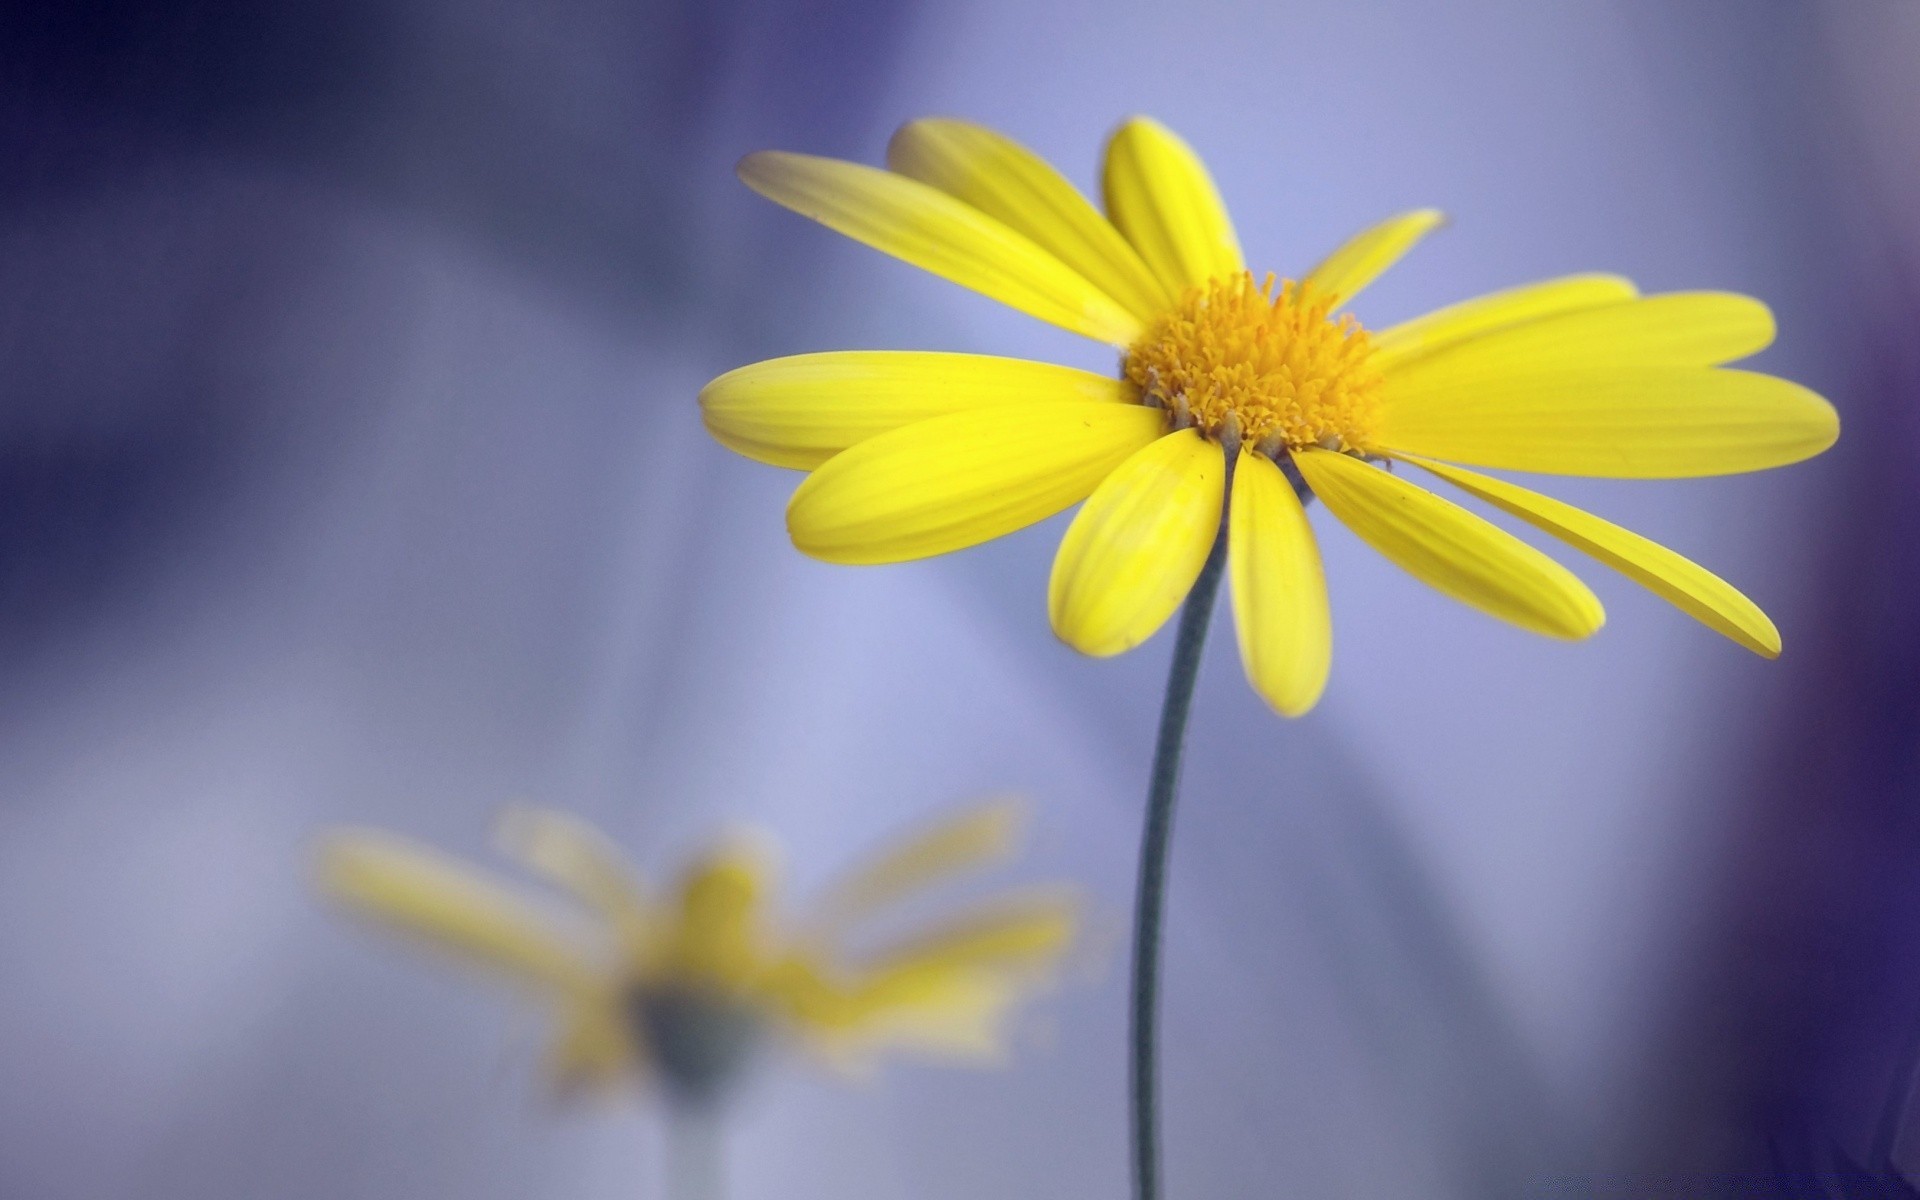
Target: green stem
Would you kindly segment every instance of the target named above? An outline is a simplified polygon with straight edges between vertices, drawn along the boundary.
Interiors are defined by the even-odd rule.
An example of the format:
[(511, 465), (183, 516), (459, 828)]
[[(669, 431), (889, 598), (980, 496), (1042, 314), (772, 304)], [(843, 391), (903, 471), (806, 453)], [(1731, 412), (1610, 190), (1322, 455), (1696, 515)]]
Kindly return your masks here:
[(1181, 613), (1162, 710), (1147, 800), (1136, 904), (1131, 1009), (1131, 1099), (1134, 1191), (1136, 1200), (1158, 1200), (1161, 1191), (1158, 1119), (1157, 1030), (1160, 948), (1173, 817), (1186, 730), (1209, 623), (1226, 562), (1227, 526), (1225, 507), (1213, 547), (1186, 600)]

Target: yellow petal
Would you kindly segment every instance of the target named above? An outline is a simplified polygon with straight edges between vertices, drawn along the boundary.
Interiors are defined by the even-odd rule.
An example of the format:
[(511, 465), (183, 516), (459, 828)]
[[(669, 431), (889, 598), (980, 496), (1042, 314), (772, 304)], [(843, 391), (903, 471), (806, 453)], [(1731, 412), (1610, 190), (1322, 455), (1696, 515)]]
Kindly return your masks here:
[(824, 961), (801, 956), (787, 960), (762, 993), (783, 1009), (794, 1026), (813, 1035), (817, 1044), (841, 1060), (859, 1062), (880, 1048), (903, 1047), (963, 1059), (998, 1059), (1005, 1045), (1001, 1030), (1007, 1012), (1024, 995), (1044, 986), (1071, 945), (1078, 923), (1078, 902), (1065, 892), (1008, 901), (968, 916), (886, 952), (864, 967), (836, 969)]
[(690, 982), (736, 988), (754, 982), (765, 965), (764, 933), (767, 896), (775, 873), (772, 849), (761, 838), (738, 832), (689, 866), (681, 881), (679, 919), (666, 952), (665, 972)]
[(1765, 658), (1774, 658), (1780, 653), (1780, 636), (1772, 621), (1753, 602), (1723, 580), (1670, 549), (1570, 505), (1513, 484), (1453, 466), (1408, 456), (1408, 460), (1515, 516), (1566, 541), (1627, 575), (1705, 624)]
[(1322, 695), (1330, 668), (1331, 644), (1330, 610), (1321, 560), (1308, 517), (1293, 487), (1272, 459), (1243, 449), (1235, 471), (1229, 515), (1229, 562), (1236, 629), (1243, 666), (1254, 689), (1284, 716), (1299, 716), (1310, 710)]
[(604, 919), (631, 946), (643, 941), (652, 932), (656, 918), (640, 888), (639, 882), (618, 849), (598, 830), (561, 812), (516, 806), (502, 815), (496, 837), (503, 851), (550, 880)]
[(383, 832), (337, 831), (326, 838), (318, 850), (317, 872), (320, 885), (333, 899), (361, 913), (483, 965), (573, 992), (590, 987), (594, 972), (589, 962), (532, 900), (431, 849)]
[(1391, 217), (1351, 238), (1308, 273), (1305, 279), (1320, 295), (1332, 297), (1334, 306), (1339, 307), (1352, 300), (1371, 282), (1405, 255), (1419, 240), (1445, 222), (1444, 214), (1432, 209), (1420, 209)]
[(866, 244), (1041, 319), (1099, 340), (1125, 346), (1141, 333), (1142, 321), (1080, 274), (1003, 223), (933, 187), (898, 174), (850, 162), (770, 150), (749, 155), (738, 167), (741, 180), (763, 196)]
[(1775, 328), (1771, 312), (1758, 300), (1731, 293), (1700, 292), (1663, 294), (1537, 319), (1457, 343), (1451, 348), (1393, 368), (1394, 386), (1412, 391), (1427, 387), (1456, 387), (1507, 374), (1627, 367), (1711, 367), (1748, 356), (1771, 343)]
[(1546, 317), (1632, 300), (1638, 293), (1632, 282), (1624, 278), (1605, 274), (1586, 274), (1564, 277), (1496, 292), (1443, 308), (1372, 335), (1380, 365), (1388, 370), (1484, 334)]
[(547, 1070), (555, 1089), (563, 1093), (606, 1091), (617, 1085), (630, 1082), (644, 1071), (645, 1063), (636, 1045), (618, 992), (607, 992), (578, 1000), (563, 1010), (559, 1034), (548, 1053)]
[(763, 361), (728, 372), (703, 387), (699, 398), (706, 427), (719, 442), (748, 457), (775, 465), (811, 470), (851, 445), (923, 419), (972, 408), (1058, 401), (1138, 402), (1137, 390), (1123, 380), (1052, 364), (968, 354), (857, 351), (808, 354)]
[(839, 926), (864, 917), (932, 885), (1005, 859), (1016, 848), (1025, 807), (1011, 797), (969, 807), (890, 847), (870, 861), (846, 874), (829, 888), (817, 911), (817, 922), (825, 927)]
[(798, 487), (789, 505), (786, 522), (795, 545), (806, 554), (828, 561), (852, 564), (894, 562), (931, 556), (978, 544), (1042, 520), (1085, 498), (1110, 471), (1165, 430), (1165, 413), (1146, 406), (1096, 403), (1051, 403), (978, 409), (932, 418), (861, 442), (825, 463)]
[(990, 968), (1024, 976), (1053, 967), (1072, 942), (1078, 923), (1079, 904), (1065, 892), (1005, 901), (953, 921), (879, 954), (868, 968), (874, 978)]
[(888, 165), (895, 171), (942, 190), (1011, 227), (1074, 269), (1146, 323), (1170, 308), (1173, 299), (1130, 243), (1064, 176), (1028, 148), (992, 130), (960, 120), (933, 118), (911, 122), (898, 130), (888, 149)]
[(1310, 449), (1294, 458), (1306, 482), (1336, 517), (1397, 565), (1439, 590), (1489, 614), (1535, 632), (1570, 640), (1588, 637), (1603, 624), (1604, 609), (1585, 584), (1547, 556), (1469, 512), (1390, 473), (1343, 454)]
[(1379, 448), (1491, 467), (1548, 473), (1627, 478), (1676, 478), (1745, 472), (1802, 461), (1830, 447), (1838, 435), (1838, 417), (1830, 403), (1798, 384), (1770, 376), (1728, 369), (1629, 366), (1536, 371), (1475, 380), (1422, 382), (1387, 376), (1373, 439)]
[(1227, 211), (1203, 162), (1187, 144), (1161, 124), (1146, 117), (1134, 117), (1119, 128), (1108, 142), (1102, 179), (1106, 211), (1173, 296), (1214, 277), (1245, 269), (1240, 247)]
[(782, 1005), (791, 1026), (809, 1036), (813, 1047), (841, 1066), (856, 1071), (869, 1067), (878, 1051), (898, 1048), (965, 1062), (997, 1062), (1005, 1058), (1002, 1028), (1007, 1013), (1022, 995), (1022, 982), (1001, 972), (940, 970), (857, 979), (840, 985), (817, 978), (809, 989), (794, 988), (774, 999)]
[(1181, 604), (1204, 564), (1220, 529), (1225, 461), (1221, 448), (1191, 428), (1164, 436), (1127, 459), (1102, 482), (1073, 521), (1056, 554), (1049, 587), (1049, 612), (1056, 635), (1085, 654), (1107, 656), (1125, 651), (1151, 636)]

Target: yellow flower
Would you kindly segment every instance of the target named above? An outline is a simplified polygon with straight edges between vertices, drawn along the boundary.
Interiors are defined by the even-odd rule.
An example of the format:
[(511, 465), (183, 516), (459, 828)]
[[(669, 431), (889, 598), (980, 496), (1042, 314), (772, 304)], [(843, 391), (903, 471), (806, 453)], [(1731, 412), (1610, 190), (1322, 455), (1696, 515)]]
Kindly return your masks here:
[(1176, 610), (1204, 566), (1227, 511), (1228, 568), (1242, 659), (1253, 686), (1283, 714), (1308, 711), (1324, 689), (1332, 646), (1323, 567), (1300, 497), (1317, 496), (1338, 520), (1405, 570), (1451, 596), (1529, 630), (1569, 640), (1592, 635), (1605, 619), (1600, 601), (1565, 568), (1499, 528), (1376, 464), (1408, 463), (1596, 557), (1747, 648), (1771, 658), (1781, 646), (1772, 621), (1735, 588), (1669, 549), (1557, 500), (1456, 464), (1566, 475), (1659, 479), (1732, 474), (1797, 462), (1830, 447), (1839, 432), (1834, 408), (1798, 384), (1723, 366), (1769, 345), (1775, 326), (1765, 305), (1740, 295), (1704, 291), (1645, 296), (1617, 275), (1574, 275), (1484, 296), (1375, 332), (1344, 311), (1365, 286), (1443, 221), (1430, 209), (1398, 215), (1354, 237), (1297, 281), (1255, 280), (1210, 177), (1191, 148), (1155, 121), (1135, 117), (1110, 139), (1103, 172), (1105, 216), (1033, 152), (986, 128), (940, 118), (906, 124), (889, 145), (888, 170), (786, 152), (750, 154), (739, 173), (755, 191), (875, 248), (1123, 352), (1117, 377), (990, 356), (899, 352), (816, 353), (753, 364), (715, 379), (700, 394), (706, 427), (726, 446), (760, 461), (809, 470), (786, 514), (797, 548), (841, 564), (901, 561), (956, 550), (1017, 530), (1084, 500), (1054, 559), (1048, 606), (1056, 634), (1088, 655), (1113, 655), (1145, 640)]
[(848, 949), (864, 924), (923, 889), (1007, 857), (1016, 843), (1018, 809), (1004, 802), (979, 806), (894, 847), (833, 884), (810, 919), (788, 928), (777, 924), (767, 904), (773, 869), (761, 840), (735, 835), (689, 866), (671, 897), (649, 897), (609, 843), (595, 831), (559, 813), (515, 809), (502, 824), (502, 849), (561, 890), (566, 906), (499, 882), (449, 857), (391, 834), (364, 830), (335, 831), (320, 846), (318, 873), (324, 891), (346, 906), (508, 976), (548, 999), (561, 1026), (549, 1062), (557, 1085), (605, 1086), (638, 1074), (655, 1076), (678, 1098), (703, 1102), (721, 1093), (768, 1034), (787, 1035), (846, 1067), (864, 1066), (878, 1050), (898, 1047), (946, 1058), (992, 1060), (1002, 1052), (1004, 1020), (1016, 1001), (1045, 981), (1073, 940), (1077, 906), (1058, 890), (1003, 896), (935, 928), (864, 954)]

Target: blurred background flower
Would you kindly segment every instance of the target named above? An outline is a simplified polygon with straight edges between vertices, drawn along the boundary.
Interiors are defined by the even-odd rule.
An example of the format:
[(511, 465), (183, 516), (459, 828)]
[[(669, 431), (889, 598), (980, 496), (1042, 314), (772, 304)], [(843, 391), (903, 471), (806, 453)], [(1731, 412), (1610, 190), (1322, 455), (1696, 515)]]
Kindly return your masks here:
[(326, 837), (318, 851), (318, 882), (337, 902), (537, 991), (556, 1010), (559, 1030), (547, 1063), (551, 1083), (564, 1090), (655, 1080), (679, 1105), (704, 1109), (727, 1099), (763, 1042), (782, 1034), (847, 1067), (867, 1065), (880, 1050), (900, 1048), (939, 1058), (992, 1062), (1004, 1057), (1012, 1005), (1050, 977), (1071, 946), (1077, 918), (1072, 897), (1057, 891), (999, 899), (881, 948), (856, 949), (864, 928), (924, 890), (993, 864), (1012, 852), (1017, 811), (1005, 801), (949, 817), (829, 885), (817, 913), (798, 921), (779, 915), (769, 895), (778, 879), (771, 846), (750, 831), (735, 831), (687, 865), (669, 896), (651, 896), (599, 832), (555, 811), (513, 809), (500, 825), (502, 848), (575, 901), (575, 911), (556, 913), (539, 898), (429, 849), (380, 830), (337, 830)]
[[(0, 965), (0, 1193), (50, 1197), (631, 1197), (658, 1149), (632, 1115), (546, 1120), (483, 992), (368, 947), (310, 901), (295, 869), (315, 828), (342, 822), (392, 828), (468, 856), (500, 802), (531, 793), (584, 815), (655, 870), (681, 859), (722, 816), (774, 829), (804, 890), (866, 837), (961, 793), (1012, 786), (1040, 798), (1030, 871), (1087, 880), (1097, 906), (1123, 912), (1163, 649), (1090, 665), (1053, 641), (1037, 593), (1058, 527), (885, 573), (827, 567), (792, 554), (776, 521), (791, 476), (737, 460), (700, 431), (694, 393), (738, 362), (829, 346), (993, 351), (1111, 370), (1109, 355), (780, 214), (737, 185), (732, 163), (765, 145), (871, 160), (902, 118), (946, 111), (1006, 130), (1090, 186), (1093, 146), (1123, 113), (1154, 112), (1209, 155), (1248, 243), (1309, 263), (1374, 214), (1432, 202), (1458, 222), (1367, 295), (1383, 323), (1510, 282), (1606, 265), (1653, 289), (1721, 287), (1767, 300), (1782, 336), (1754, 365), (1832, 397), (1848, 430), (1836, 450), (1796, 470), (1654, 489), (1587, 481), (1558, 493), (1714, 566), (1778, 621), (1789, 650), (1768, 665), (1621, 580), (1595, 578), (1617, 636), (1576, 647), (1538, 641), (1431, 597), (1363, 548), (1327, 542), (1343, 605), (1342, 668), (1310, 719), (1283, 725), (1237, 680), (1228, 639), (1211, 646), (1177, 847), (1169, 933), (1167, 1174), (1171, 1194), (1420, 1197), (1678, 1192), (1713, 1177), (1798, 1196), (1829, 1151), (1920, 1165), (1920, 1145), (1875, 1130), (1920, 1006), (1920, 621), (1920, 350), (1917, 5), (1700, 3), (1216, 5), (577, 0), (548, 5), (84, 0), (7, 6), (1, 19), (0, 698)], [(869, 1089), (782, 1071), (740, 1105), (736, 1196), (953, 1198), (1122, 1194), (1124, 990), (1113, 979), (1061, 994), (1051, 1037), (1005, 1074), (894, 1070)]]

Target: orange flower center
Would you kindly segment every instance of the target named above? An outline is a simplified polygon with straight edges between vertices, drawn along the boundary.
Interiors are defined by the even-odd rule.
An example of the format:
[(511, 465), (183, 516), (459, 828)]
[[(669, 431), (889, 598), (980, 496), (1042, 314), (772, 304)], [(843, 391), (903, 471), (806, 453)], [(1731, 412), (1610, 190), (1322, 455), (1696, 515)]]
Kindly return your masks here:
[(1125, 355), (1124, 372), (1150, 402), (1168, 410), (1176, 426), (1193, 425), (1225, 444), (1235, 440), (1270, 456), (1314, 446), (1363, 454), (1369, 445), (1382, 379), (1368, 334), (1351, 315), (1332, 316), (1332, 299), (1315, 296), (1312, 285), (1283, 281), (1276, 295), (1273, 275), (1257, 285), (1250, 272), (1242, 271), (1187, 289), (1174, 309), (1155, 321)]

